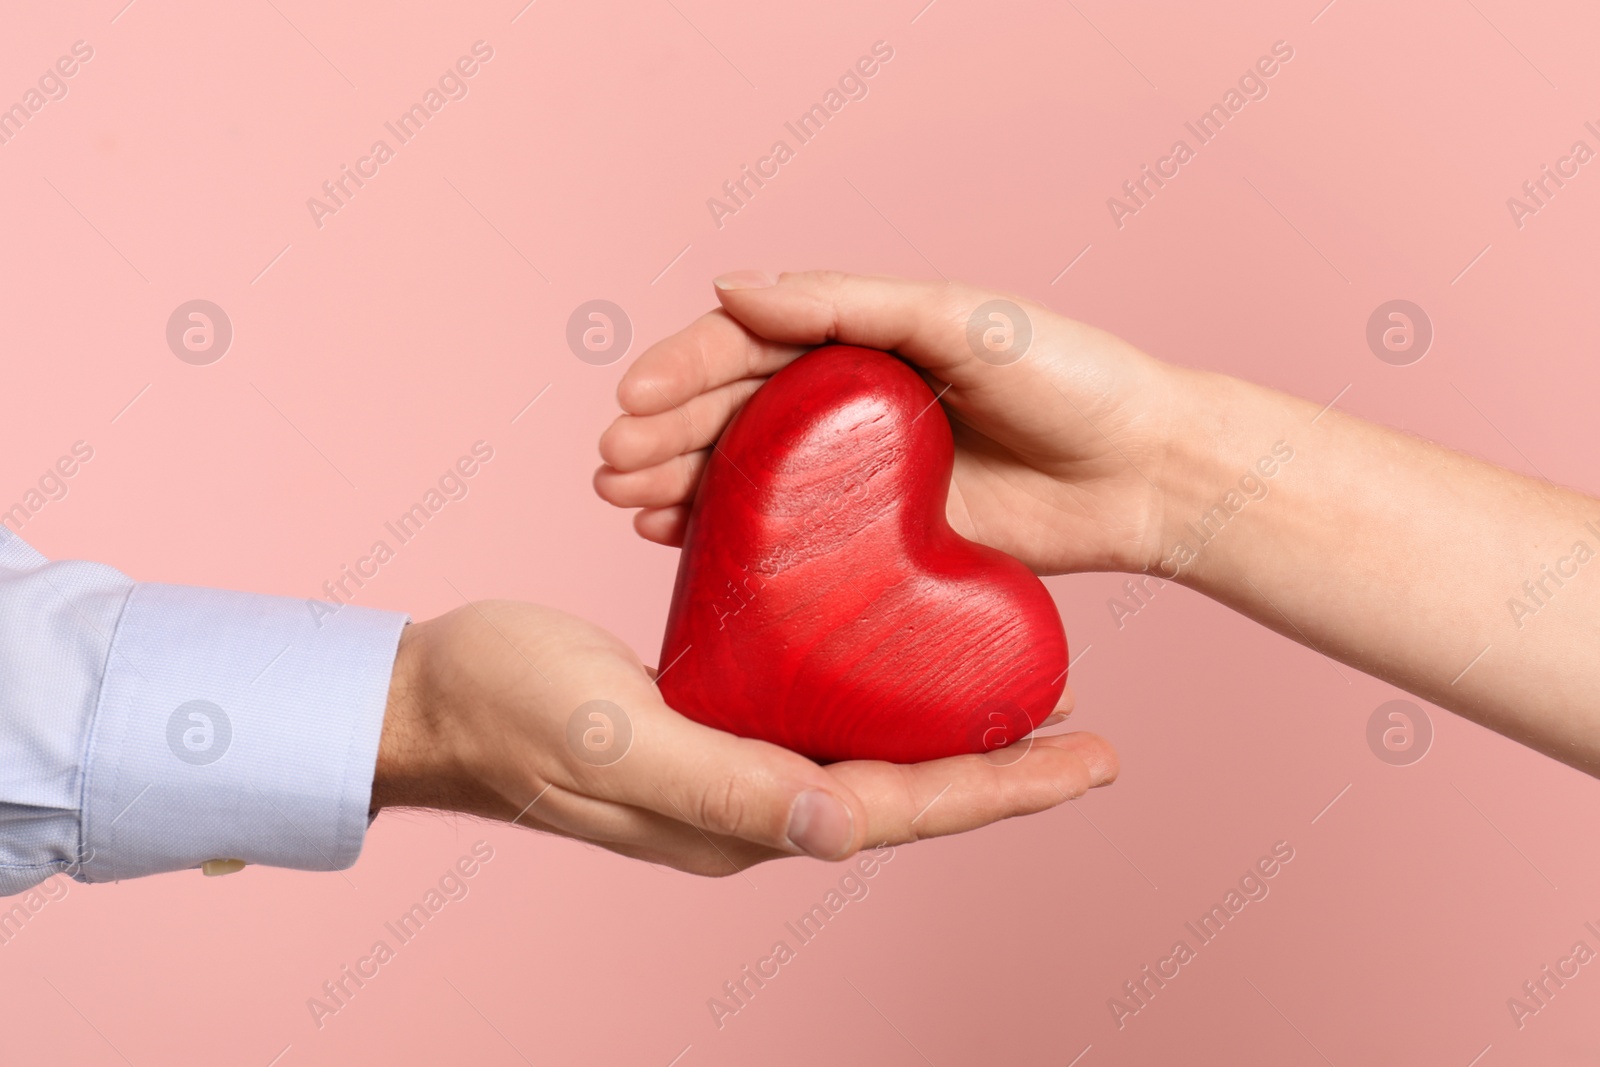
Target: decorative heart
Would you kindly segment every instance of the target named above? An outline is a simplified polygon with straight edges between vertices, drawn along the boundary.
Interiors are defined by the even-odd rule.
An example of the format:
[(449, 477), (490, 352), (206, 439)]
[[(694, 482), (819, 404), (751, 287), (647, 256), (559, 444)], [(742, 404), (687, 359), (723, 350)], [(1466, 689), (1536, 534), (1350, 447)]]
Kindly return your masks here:
[(1042, 583), (1017, 559), (957, 536), (944, 515), (954, 456), (951, 429), (931, 390), (911, 368), (889, 354), (859, 347), (827, 346), (808, 353), (774, 375), (739, 412), (713, 449), (692, 507), (661, 653), (660, 691), (671, 706), (704, 724), (784, 746), (818, 760), (871, 759), (911, 762), (1002, 747), (1029, 733), (1054, 709), (1066, 682), (1067, 648), (1059, 613)]

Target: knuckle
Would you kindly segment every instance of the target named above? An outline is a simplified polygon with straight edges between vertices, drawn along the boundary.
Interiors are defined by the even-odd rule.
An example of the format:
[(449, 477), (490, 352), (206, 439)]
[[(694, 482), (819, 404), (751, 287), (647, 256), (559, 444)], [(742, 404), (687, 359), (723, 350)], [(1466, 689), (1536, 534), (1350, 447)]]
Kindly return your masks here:
[(824, 322), (825, 340), (832, 341), (838, 339), (843, 331), (841, 308), (845, 302), (850, 276), (844, 272), (833, 270), (809, 272), (805, 277), (812, 283)]
[(704, 333), (696, 334), (693, 345), (694, 357), (694, 371), (696, 384), (692, 394), (697, 395), (704, 392), (711, 387), (715, 376), (714, 362), (707, 348), (708, 340)]
[(686, 417), (680, 420), (681, 425), (679, 454), (686, 454), (708, 447), (715, 438), (713, 430), (706, 428), (704, 414), (699, 412), (692, 422)]
[(914, 777), (908, 767), (901, 766), (898, 783), (902, 796), (901, 810), (909, 812), (922, 811), (922, 816), (910, 816), (904, 827), (897, 827), (895, 844), (913, 843), (924, 839), (921, 830), (917, 824), (918, 819), (927, 814), (926, 800), (920, 800), (915, 785)]
[(701, 792), (698, 803), (697, 818), (702, 828), (727, 836), (742, 838), (749, 814), (744, 784), (737, 775), (729, 775), (719, 781), (711, 783)]
[(691, 498), (697, 483), (698, 475), (697, 465), (692, 456), (687, 455), (680, 458), (678, 462), (678, 473), (680, 484), (676, 499), (686, 500)]
[(963, 283), (945, 281), (928, 283), (932, 288), (930, 294), (930, 304), (939, 319), (952, 329), (965, 330), (968, 318), (976, 307), (987, 297)]

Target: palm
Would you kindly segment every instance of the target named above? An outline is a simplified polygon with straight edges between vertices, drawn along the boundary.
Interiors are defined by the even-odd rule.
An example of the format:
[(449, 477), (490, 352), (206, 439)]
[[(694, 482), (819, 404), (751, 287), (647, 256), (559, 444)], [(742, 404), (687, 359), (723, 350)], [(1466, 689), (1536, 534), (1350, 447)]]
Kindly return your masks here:
[[(1003, 761), (973, 754), (908, 766), (858, 760), (825, 768), (769, 743), (739, 738), (692, 722), (663, 703), (647, 671), (625, 643), (597, 627), (553, 609), (506, 601), (477, 602), (408, 629), (397, 669), (405, 695), (387, 715), (374, 796), (379, 806), (427, 806), (463, 811), (590, 842), (624, 855), (706, 874), (723, 875), (799, 850), (785, 835), (793, 798), (808, 790), (822, 790), (850, 808), (849, 837), (822, 854), (963, 831), (1004, 817), (1043, 810), (1116, 776), (1116, 756), (1107, 743), (1084, 732), (1040, 737)], [(573, 720), (587, 721), (590, 708), (610, 716), (607, 748), (597, 750), (573, 735)]]
[[(1105, 397), (1072, 399), (1040, 369), (1030, 368), (1027, 390), (1035, 399), (1021, 419), (1009, 403), (987, 402), (953, 390), (946, 394), (956, 447), (948, 514), (953, 527), (963, 535), (1013, 555), (1040, 573), (1141, 569), (1153, 546), (1143, 544), (1156, 499), (1150, 478), (1161, 458), (1151, 443), (1158, 439), (1143, 420), (1125, 417), (1123, 410)], [(998, 426), (1003, 441), (983, 431)], [(1067, 386), (1084, 392), (1077, 382)]]

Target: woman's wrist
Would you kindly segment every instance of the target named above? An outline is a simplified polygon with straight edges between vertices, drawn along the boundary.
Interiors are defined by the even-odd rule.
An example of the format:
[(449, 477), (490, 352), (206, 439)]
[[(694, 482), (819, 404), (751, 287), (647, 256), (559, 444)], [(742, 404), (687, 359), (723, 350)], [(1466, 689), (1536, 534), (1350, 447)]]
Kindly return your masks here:
[(1173, 408), (1164, 460), (1156, 479), (1161, 501), (1155, 548), (1147, 568), (1159, 577), (1205, 591), (1231, 581), (1238, 562), (1268, 532), (1269, 501), (1291, 468), (1304, 436), (1294, 429), (1307, 429), (1313, 412), (1300, 411), (1307, 403), (1227, 376), (1183, 368), (1171, 368)]

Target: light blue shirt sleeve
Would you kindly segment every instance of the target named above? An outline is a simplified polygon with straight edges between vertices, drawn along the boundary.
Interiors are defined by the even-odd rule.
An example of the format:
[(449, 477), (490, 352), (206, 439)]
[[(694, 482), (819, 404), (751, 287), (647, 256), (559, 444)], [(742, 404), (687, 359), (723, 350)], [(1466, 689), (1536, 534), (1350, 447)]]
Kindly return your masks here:
[(199, 866), (209, 860), (228, 859), (305, 870), (334, 871), (354, 864), (364, 840), (379, 738), (398, 641), (407, 615), (346, 605), (333, 610), (323, 602), (133, 581), (105, 564), (49, 561), (0, 525), (0, 895), (12, 895), (62, 871), (82, 882), (104, 882)]

